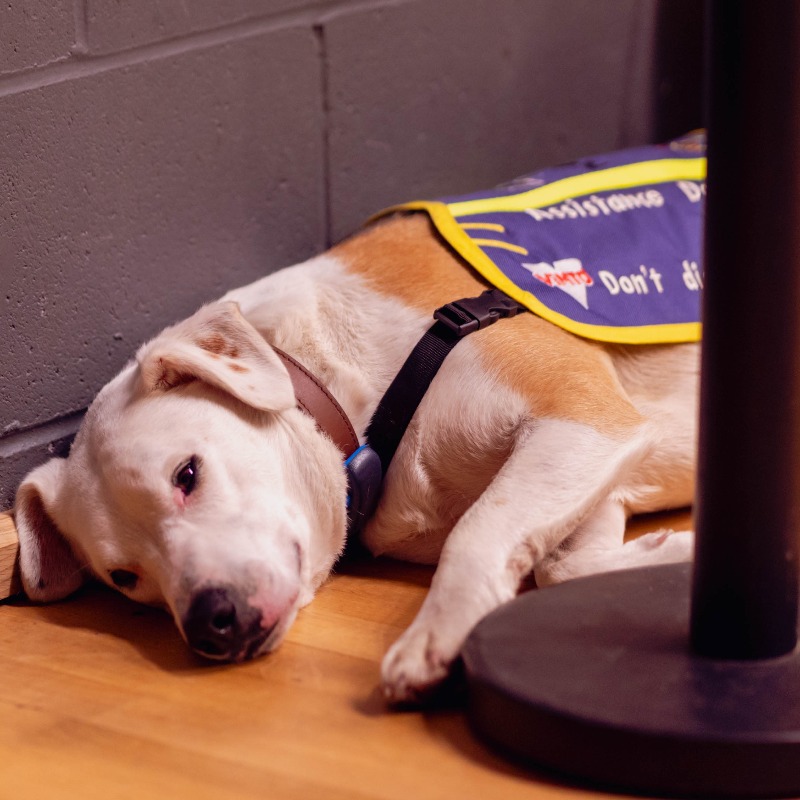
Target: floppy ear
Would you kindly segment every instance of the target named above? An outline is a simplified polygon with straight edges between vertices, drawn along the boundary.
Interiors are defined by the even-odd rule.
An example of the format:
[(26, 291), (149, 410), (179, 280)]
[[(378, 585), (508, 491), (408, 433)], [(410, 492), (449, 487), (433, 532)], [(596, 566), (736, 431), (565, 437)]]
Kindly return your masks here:
[(253, 326), (244, 318), (235, 302), (227, 301), (203, 307), (189, 319), (167, 329), (140, 349), (137, 355), (142, 380), (147, 391), (164, 391), (184, 383), (200, 380), (219, 388), (254, 408), (267, 411), (283, 411), (295, 406), (295, 398), (291, 380), (282, 362)]
[(14, 515), (20, 543), (20, 567), (23, 587), (29, 599), (45, 602), (61, 599), (78, 589), (88, 577), (81, 563), (47, 511), (56, 501), (67, 459), (55, 458), (37, 468), (27, 475), (17, 491)]

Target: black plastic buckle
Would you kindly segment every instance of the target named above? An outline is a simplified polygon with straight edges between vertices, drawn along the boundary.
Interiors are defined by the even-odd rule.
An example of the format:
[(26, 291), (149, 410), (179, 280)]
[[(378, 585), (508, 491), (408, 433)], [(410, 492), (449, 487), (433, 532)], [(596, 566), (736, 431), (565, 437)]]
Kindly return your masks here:
[(497, 289), (490, 289), (475, 297), (461, 299), (447, 304), (434, 312), (434, 319), (441, 322), (461, 337), (484, 328), (502, 318), (514, 317), (523, 308), (517, 302)]

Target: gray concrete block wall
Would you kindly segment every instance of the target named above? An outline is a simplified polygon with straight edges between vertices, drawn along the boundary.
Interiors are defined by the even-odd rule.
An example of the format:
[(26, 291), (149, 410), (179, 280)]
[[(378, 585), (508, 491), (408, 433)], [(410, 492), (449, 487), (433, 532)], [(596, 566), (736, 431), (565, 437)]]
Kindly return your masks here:
[[(538, 166), (678, 132), (695, 118), (699, 90), (673, 60), (659, 61), (659, 33), (675, 15), (676, 0), (255, 0), (159, 2), (155, 0), (7, 0), (0, 7), (0, 505), (9, 508), (21, 474), (53, 453), (62, 454), (93, 395), (150, 335), (228, 289), (316, 253), (389, 203), (492, 185)], [(665, 94), (673, 109), (674, 131), (664, 122)], [(683, 48), (695, 64), (697, 45), (692, 41)]]
[(51, 2), (7, 2), (0, 5), (0, 75), (9, 74), (66, 60), (76, 44), (75, 11), (74, 0), (51, 0)]
[(441, 0), (376, 8), (330, 21), (325, 29), (330, 105), (330, 184), (333, 236), (343, 236), (376, 209), (399, 201), (481, 189), (533, 169), (584, 154), (620, 146), (628, 139), (628, 109), (633, 93), (645, 91), (626, 74), (640, 16), (639, 0), (617, 0), (611, 3), (594, 0)]
[(94, 55), (117, 52), (145, 44), (179, 38), (198, 32), (218, 29), (309, 5), (309, 0), (202, 0), (164, 2), (160, 0), (130, 0), (123, 2), (116, 0), (85, 0), (86, 47), (88, 52)]

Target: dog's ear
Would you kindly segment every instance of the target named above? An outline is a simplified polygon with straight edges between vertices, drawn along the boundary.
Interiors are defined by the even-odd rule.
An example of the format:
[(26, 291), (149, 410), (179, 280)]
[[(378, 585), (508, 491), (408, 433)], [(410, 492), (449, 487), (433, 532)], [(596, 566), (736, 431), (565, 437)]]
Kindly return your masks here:
[(88, 577), (86, 570), (53, 520), (48, 510), (56, 501), (67, 459), (53, 458), (27, 475), (17, 491), (14, 514), (20, 545), (20, 566), (23, 588), (30, 599), (45, 602), (61, 599), (78, 589)]
[(227, 392), (253, 408), (268, 411), (284, 411), (296, 405), (292, 384), (286, 369), (276, 354), (251, 324), (244, 318), (235, 302), (221, 302), (204, 307), (187, 320), (165, 330), (156, 338), (142, 347), (136, 355), (145, 391), (164, 391), (184, 383), (201, 380)]

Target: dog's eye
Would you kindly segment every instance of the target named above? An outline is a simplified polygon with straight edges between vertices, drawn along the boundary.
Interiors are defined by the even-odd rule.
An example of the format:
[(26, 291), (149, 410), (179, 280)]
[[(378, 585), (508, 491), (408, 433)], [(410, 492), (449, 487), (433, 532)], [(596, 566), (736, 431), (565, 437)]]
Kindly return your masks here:
[(198, 473), (197, 458), (193, 456), (189, 461), (180, 467), (173, 477), (173, 484), (182, 491), (183, 495), (188, 495), (194, 490), (197, 480)]
[(111, 570), (109, 574), (112, 581), (117, 588), (131, 590), (135, 588), (139, 580), (139, 576), (135, 573), (131, 571), (122, 569)]

